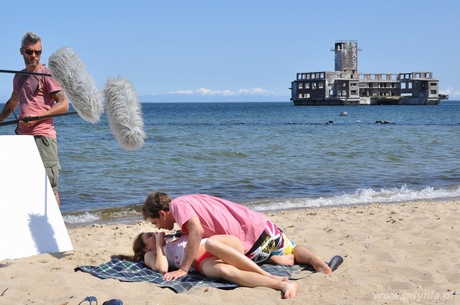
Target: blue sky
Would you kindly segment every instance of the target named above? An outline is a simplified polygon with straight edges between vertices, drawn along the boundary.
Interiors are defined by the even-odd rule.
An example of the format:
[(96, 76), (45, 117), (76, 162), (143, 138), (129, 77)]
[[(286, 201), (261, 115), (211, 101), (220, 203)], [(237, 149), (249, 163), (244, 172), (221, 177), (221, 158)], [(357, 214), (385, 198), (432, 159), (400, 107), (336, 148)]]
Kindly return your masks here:
[[(436, 1), (391, 0), (381, 1), (350, 0), (346, 1), (274, 0), (254, 1), (247, 0), (223, 1), (216, 0), (176, 1), (137, 0), (125, 1), (84, 0), (80, 1), (52, 0), (27, 3), (11, 0), (0, 0), (2, 9), (0, 13), (1, 20), (0, 69), (19, 70), (25, 66), (19, 52), (21, 38), (25, 32), (32, 31), (41, 36), (44, 46), (42, 61), (46, 63), (51, 53), (62, 47), (71, 47), (86, 65), (89, 72), (101, 89), (109, 77), (124, 76), (131, 81), (141, 101), (289, 101), (290, 95), (289, 87), (297, 72), (334, 71), (334, 54), (330, 51), (337, 40), (357, 40), (360, 48), (358, 66), (360, 73), (392, 73), (422, 71), (431, 71), (439, 83), (441, 92), (450, 94), (450, 100), (460, 100), (460, 41), (458, 32), (460, 28), (460, 0)], [(12, 90), (12, 74), (0, 73), (0, 102), (5, 102)]]

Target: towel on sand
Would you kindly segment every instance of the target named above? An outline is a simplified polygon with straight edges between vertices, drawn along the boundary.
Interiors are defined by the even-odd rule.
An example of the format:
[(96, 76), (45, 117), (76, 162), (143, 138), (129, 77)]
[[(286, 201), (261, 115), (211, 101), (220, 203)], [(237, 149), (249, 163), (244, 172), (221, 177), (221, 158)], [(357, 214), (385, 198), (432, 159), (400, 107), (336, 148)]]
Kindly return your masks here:
[[(146, 266), (141, 262), (138, 263), (119, 259), (112, 259), (111, 261), (97, 266), (78, 266), (75, 270), (89, 273), (101, 279), (116, 279), (127, 282), (135, 282), (146, 281), (151, 282), (163, 288), (169, 288), (178, 293), (186, 292), (193, 287), (211, 287), (223, 289), (232, 289), (238, 287), (239, 285), (223, 280), (209, 279), (197, 273), (191, 273), (173, 281), (164, 281), (162, 274), (154, 271)], [(313, 272), (310, 266), (303, 266), (299, 265), (291, 266), (285, 266), (266, 264), (262, 264), (261, 268), (274, 275), (282, 276), (291, 279), (299, 279), (309, 275)]]

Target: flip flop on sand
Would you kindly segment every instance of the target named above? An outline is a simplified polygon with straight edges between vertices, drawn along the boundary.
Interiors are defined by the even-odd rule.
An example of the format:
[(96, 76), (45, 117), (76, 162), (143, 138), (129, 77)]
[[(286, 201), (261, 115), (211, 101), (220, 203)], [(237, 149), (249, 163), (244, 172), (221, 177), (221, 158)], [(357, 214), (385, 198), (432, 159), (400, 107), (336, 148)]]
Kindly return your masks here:
[(342, 264), (344, 260), (343, 259), (340, 255), (336, 255), (329, 261), (328, 266), (332, 269), (330, 270), (334, 271)]
[[(92, 296), (88, 296), (77, 305), (84, 304), (84, 302), (88, 302), (90, 304), (88, 305), (98, 305), (98, 302), (96, 297)], [(103, 305), (123, 305), (123, 301), (122, 301), (118, 299), (112, 299), (104, 302)], [(93, 303), (94, 301), (94, 304)]]
[[(98, 305), (98, 302), (96, 297), (92, 296), (88, 296), (77, 305), (83, 304), (84, 302), (88, 302), (89, 305), (94, 305)], [(94, 301), (94, 304), (93, 303)]]
[(102, 304), (105, 305), (123, 305), (123, 302), (121, 300), (117, 299), (113, 299), (106, 301)]

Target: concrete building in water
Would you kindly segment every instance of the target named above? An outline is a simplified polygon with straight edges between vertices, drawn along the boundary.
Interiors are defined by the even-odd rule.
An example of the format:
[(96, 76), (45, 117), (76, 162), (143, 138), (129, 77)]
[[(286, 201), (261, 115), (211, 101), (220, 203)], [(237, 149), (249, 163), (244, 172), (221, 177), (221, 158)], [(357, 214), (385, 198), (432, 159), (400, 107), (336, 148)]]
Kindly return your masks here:
[(388, 73), (370, 74), (360, 73), (358, 69), (358, 41), (337, 41), (333, 50), (335, 54), (335, 71), (307, 72), (297, 73), (296, 79), (291, 84), (291, 99), (294, 105), (309, 105), (313, 106), (328, 105), (437, 105), (441, 99), (448, 99), (447, 95), (439, 94), (438, 80), (434, 79), (432, 72), (416, 72), (392, 74)]

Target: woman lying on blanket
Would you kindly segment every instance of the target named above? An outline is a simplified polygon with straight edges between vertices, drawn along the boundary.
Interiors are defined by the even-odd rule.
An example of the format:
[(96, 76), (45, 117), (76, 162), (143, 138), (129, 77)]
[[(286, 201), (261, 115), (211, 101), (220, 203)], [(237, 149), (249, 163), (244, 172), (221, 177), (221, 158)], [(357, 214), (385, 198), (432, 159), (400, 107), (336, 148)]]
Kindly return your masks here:
[[(209, 278), (217, 279), (221, 278), (245, 287), (266, 287), (284, 292), (284, 298), (290, 298), (295, 297), (298, 287), (298, 283), (289, 281), (285, 278), (272, 275), (261, 268), (255, 263), (244, 255), (242, 243), (237, 237), (229, 235), (216, 235), (202, 240), (197, 254), (194, 260), (193, 269), (199, 273)], [(145, 264), (152, 269), (165, 274), (170, 268), (174, 269), (178, 269), (182, 260), (187, 242), (187, 235), (183, 236), (166, 244), (164, 232), (150, 232), (139, 234), (136, 238), (133, 245), (134, 255), (130, 260), (137, 261), (144, 259)], [(280, 256), (276, 262), (284, 264), (293, 264), (293, 258)], [(211, 252), (219, 255), (215, 257)], [(164, 280), (171, 280), (165, 276)]]

